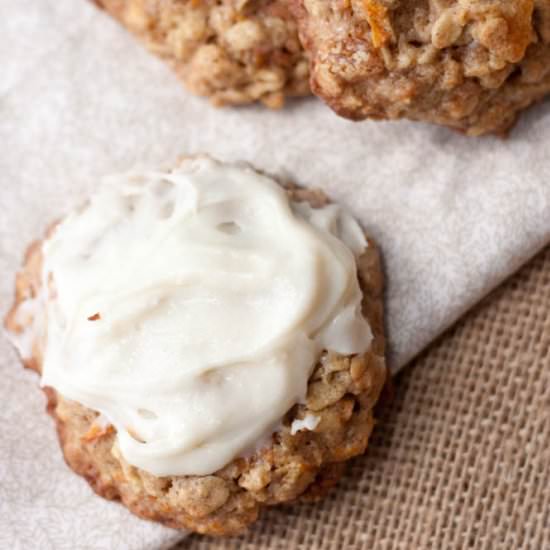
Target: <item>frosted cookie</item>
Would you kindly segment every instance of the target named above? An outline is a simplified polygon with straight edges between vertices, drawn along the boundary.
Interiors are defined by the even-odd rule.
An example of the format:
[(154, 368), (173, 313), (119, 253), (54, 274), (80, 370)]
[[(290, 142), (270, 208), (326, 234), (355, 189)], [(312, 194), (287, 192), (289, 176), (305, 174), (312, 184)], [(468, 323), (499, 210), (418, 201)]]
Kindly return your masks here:
[(340, 477), (345, 461), (365, 451), (374, 422), (373, 409), (385, 380), (381, 271), (377, 249), (347, 212), (330, 202), (322, 192), (281, 185), (243, 165), (223, 164), (205, 157), (184, 159), (170, 170), (127, 174), (109, 179), (84, 206), (53, 227), (44, 240), (31, 246), (16, 282), (16, 300), (4, 323), (26, 366), (39, 372), (67, 464), (104, 497), (119, 500), (137, 515), (174, 527), (221, 535), (238, 533), (255, 520), (263, 507), (324, 494)]
[(307, 60), (298, 39), (295, 21), (290, 17), (285, 0), (162, 0), (94, 0), (138, 37), (153, 52), (169, 62), (191, 91), (197, 94), (209, 97), (215, 105), (239, 104), (260, 101), (270, 107), (281, 107), (286, 96), (303, 96), (309, 93)]
[(471, 135), (502, 133), (512, 126), (521, 111), (550, 92), (550, 2), (545, 0), (352, 0), (289, 0), (298, 21), (303, 44), (311, 57), (311, 84), (313, 91), (323, 99), (340, 115), (356, 120), (368, 118), (383, 119), (407, 118), (446, 125)]

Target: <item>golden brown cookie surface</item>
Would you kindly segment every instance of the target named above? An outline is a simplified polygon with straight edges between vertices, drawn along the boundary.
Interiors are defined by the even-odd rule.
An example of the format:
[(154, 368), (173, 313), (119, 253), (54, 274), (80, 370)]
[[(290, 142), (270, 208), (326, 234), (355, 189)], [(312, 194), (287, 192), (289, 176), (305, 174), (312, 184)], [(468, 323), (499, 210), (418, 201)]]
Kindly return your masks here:
[(296, 24), (289, 12), (285, 0), (94, 0), (132, 32), (153, 52), (169, 62), (191, 91), (200, 95), (209, 97), (214, 104), (241, 104), (260, 101), (270, 107), (281, 107), (286, 96), (301, 96), (309, 93), (307, 60), (298, 39)]
[(313, 91), (342, 116), (358, 120), (366, 118), (385, 119), (405, 118), (447, 125), (471, 135), (505, 132), (514, 122), (520, 111), (550, 92), (550, 0), (289, 0), (297, 18), (303, 43), (311, 58), (311, 83)]

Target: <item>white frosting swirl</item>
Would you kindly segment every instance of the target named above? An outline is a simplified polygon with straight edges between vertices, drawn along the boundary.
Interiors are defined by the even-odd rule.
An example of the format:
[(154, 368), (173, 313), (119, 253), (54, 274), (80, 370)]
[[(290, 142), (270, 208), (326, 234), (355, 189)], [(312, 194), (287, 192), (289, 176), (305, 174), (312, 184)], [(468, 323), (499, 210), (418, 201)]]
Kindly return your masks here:
[(365, 249), (367, 243), (357, 223), (337, 205), (312, 210), (306, 203), (289, 203), (287, 192), (270, 179), (240, 165), (226, 165), (203, 157), (185, 161), (171, 172), (124, 175), (104, 184), (84, 208), (66, 218), (43, 245), (48, 337), (44, 356), (42, 384), (56, 388), (61, 394), (102, 413), (116, 426), (119, 451), (128, 462), (157, 476), (211, 474), (251, 448), (275, 426), (293, 405), (305, 399), (308, 379), (323, 349), (350, 355), (367, 351), (372, 335), (362, 313), (355, 257)]

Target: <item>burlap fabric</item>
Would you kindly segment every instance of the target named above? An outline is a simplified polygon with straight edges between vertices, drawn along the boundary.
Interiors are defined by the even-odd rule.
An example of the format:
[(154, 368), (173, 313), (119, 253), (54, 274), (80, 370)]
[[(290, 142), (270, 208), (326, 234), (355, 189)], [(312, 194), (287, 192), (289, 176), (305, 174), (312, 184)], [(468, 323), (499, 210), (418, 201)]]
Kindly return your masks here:
[(192, 535), (179, 545), (178, 550), (326, 549), (361, 548), (372, 550), (467, 549), (549, 549), (550, 545), (550, 252), (549, 246), (536, 259), (489, 297), (396, 379), (394, 400), (379, 410), (379, 423), (366, 456), (355, 461), (344, 479), (324, 502), (313, 505), (300, 505), (268, 511), (246, 535), (228, 539), (214, 539)]

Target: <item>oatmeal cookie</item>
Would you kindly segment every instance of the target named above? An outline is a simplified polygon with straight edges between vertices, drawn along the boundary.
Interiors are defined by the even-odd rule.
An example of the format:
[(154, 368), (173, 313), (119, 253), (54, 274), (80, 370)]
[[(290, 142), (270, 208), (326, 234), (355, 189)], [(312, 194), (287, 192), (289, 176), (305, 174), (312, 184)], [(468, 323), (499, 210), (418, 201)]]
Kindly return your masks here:
[(338, 114), (351, 119), (391, 119), (406, 118), (446, 125), (471, 135), (502, 133), (512, 126), (519, 112), (550, 92), (550, 0), (289, 0), (298, 22), (302, 40), (311, 57), (311, 84), (313, 91), (327, 102)]
[(209, 98), (215, 105), (238, 104), (260, 101), (270, 107), (277, 108), (283, 104), (285, 96), (303, 96), (309, 93), (307, 60), (298, 38), (295, 20), (290, 15), (284, 0), (93, 0), (102, 7), (142, 40), (151, 51), (168, 61), (192, 92)]
[[(116, 433), (114, 427), (104, 421), (98, 413), (64, 397), (51, 388), (45, 388), (48, 400), (47, 410), (55, 420), (60, 442), (67, 465), (87, 480), (96, 493), (108, 499), (119, 500), (139, 517), (158, 521), (170, 527), (190, 529), (201, 533), (224, 535), (239, 533), (255, 520), (263, 507), (296, 500), (319, 498), (336, 483), (343, 471), (345, 461), (364, 452), (374, 425), (373, 409), (386, 379), (382, 299), (382, 277), (378, 251), (370, 240), (369, 245), (358, 261), (359, 282), (363, 293), (362, 310), (371, 327), (373, 338), (369, 351), (362, 355), (346, 356), (324, 352), (309, 379), (306, 403), (295, 406), (288, 412), (269, 443), (249, 456), (238, 458), (211, 475), (157, 477), (126, 462), (114, 444)], [(41, 243), (35, 243), (28, 250), (22, 271), (17, 276), (15, 302), (5, 321), (6, 328), (15, 338), (22, 336), (40, 312), (29, 307), (41, 293)], [(293, 201), (306, 201), (315, 209), (329, 202), (323, 192), (288, 186), (288, 192)], [(37, 372), (41, 372), (43, 342), (35, 338), (25, 364)]]

